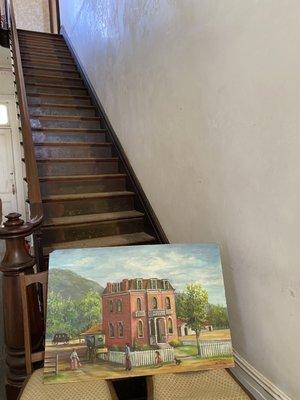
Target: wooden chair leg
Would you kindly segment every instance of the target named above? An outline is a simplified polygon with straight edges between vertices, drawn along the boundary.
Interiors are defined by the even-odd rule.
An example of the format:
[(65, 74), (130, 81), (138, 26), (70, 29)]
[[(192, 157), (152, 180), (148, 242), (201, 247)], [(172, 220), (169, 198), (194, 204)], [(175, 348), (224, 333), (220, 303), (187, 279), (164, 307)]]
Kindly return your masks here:
[(147, 389), (147, 400), (152, 400), (154, 399), (154, 395), (153, 390), (154, 392), (154, 387), (153, 376), (148, 376), (146, 377)]

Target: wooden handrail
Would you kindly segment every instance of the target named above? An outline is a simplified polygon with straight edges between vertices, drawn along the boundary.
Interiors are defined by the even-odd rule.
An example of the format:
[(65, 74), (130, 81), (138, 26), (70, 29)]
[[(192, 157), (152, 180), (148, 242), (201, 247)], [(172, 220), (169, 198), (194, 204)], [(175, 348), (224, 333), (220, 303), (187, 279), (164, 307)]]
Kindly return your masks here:
[[(28, 109), (25, 86), (18, 36), (15, 19), (13, 4), (11, 0), (6, 0), (6, 7), (8, 14), (8, 21), (10, 29), (10, 33), (16, 84), (21, 123), (22, 136), (26, 173), (26, 179), (28, 187), (28, 196), (30, 207), (30, 221), (27, 223), (34, 226), (38, 226), (42, 221), (43, 217), (42, 203), (37, 166), (35, 155)], [(0, 237), (6, 234), (0, 230)]]

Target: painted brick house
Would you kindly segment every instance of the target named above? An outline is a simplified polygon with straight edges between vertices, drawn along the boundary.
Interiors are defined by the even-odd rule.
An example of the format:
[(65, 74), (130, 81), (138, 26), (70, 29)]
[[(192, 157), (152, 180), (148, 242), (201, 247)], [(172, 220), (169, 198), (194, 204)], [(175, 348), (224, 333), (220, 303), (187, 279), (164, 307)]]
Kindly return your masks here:
[(136, 278), (134, 279), (124, 279), (120, 282), (114, 283), (107, 283), (102, 295), (102, 325), (105, 336), (106, 346), (124, 346), (129, 343), (132, 347), (135, 343), (150, 345), (163, 344), (178, 338), (177, 332), (177, 323), (175, 303), (175, 291), (168, 280), (155, 278), (149, 279)]

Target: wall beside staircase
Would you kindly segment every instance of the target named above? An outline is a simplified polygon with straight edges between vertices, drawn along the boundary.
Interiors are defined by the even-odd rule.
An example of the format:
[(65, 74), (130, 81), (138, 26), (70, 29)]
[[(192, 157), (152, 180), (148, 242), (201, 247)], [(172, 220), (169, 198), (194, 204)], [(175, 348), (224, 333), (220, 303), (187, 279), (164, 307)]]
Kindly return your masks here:
[(300, 93), (299, 56), (300, 31), (299, 20), (300, 4), (297, 0), (264, 2), (208, 1), (128, 1), (60, 0), (62, 23), (106, 110), (112, 124), (169, 239), (173, 242), (217, 241), (221, 243), (234, 345), (239, 354), (290, 397), (295, 399), (300, 392), (300, 381), (295, 379), (299, 364), (296, 355), (299, 329), (300, 283), (298, 262), (300, 225), (299, 216), (299, 146), (299, 113)]
[(16, 19), (17, 28), (22, 29), (38, 31), (45, 32), (50, 32), (50, 23), (49, 8), (49, 4), (48, 0), (13, 0), (14, 7)]

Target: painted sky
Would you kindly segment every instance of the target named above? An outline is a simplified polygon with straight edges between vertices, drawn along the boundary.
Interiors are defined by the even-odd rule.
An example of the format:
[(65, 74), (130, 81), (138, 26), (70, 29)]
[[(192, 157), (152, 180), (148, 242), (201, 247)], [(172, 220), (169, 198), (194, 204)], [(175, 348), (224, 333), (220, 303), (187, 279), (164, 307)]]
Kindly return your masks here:
[[(221, 263), (218, 244), (174, 244), (170, 245), (156, 245), (100, 248), (57, 250), (50, 254), (50, 273), (53, 268), (69, 269), (86, 278), (94, 280), (104, 287), (107, 282), (117, 282), (125, 278), (168, 278), (177, 291), (182, 291), (187, 283), (198, 282), (208, 291), (210, 303), (226, 305)], [(51, 274), (50, 274), (49, 283), (51, 289)]]

